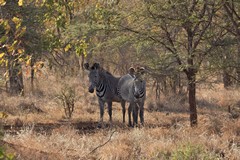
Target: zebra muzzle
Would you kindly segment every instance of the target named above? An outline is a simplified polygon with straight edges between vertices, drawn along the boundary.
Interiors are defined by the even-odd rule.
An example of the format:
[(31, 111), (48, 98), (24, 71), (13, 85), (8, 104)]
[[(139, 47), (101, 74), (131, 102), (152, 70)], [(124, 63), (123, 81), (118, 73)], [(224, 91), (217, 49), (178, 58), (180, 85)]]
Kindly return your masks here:
[(135, 98), (139, 98), (140, 96), (140, 94), (136, 93), (134, 95)]
[(88, 91), (91, 93), (95, 92), (94, 91), (94, 88), (90, 87), (89, 87)]

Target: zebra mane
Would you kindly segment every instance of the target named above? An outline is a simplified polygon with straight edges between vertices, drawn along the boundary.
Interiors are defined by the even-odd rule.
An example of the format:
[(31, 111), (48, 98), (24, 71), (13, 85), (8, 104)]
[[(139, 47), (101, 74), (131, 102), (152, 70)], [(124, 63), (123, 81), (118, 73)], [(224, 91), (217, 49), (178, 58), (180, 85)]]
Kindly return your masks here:
[[(106, 82), (107, 82), (110, 87), (111, 92), (114, 93), (115, 93), (114, 85), (115, 87), (115, 85), (113, 81), (111, 80), (115, 79), (119, 79), (116, 77), (108, 71), (102, 68), (100, 69), (102, 69), (100, 73), (104, 78)], [(110, 77), (112, 78), (109, 78)]]
[(102, 67), (101, 67), (99, 63), (94, 63), (91, 68), (91, 70), (93, 70), (97, 69), (102, 72), (104, 73), (108, 73), (106, 74), (113, 76), (110, 72), (106, 70)]
[(100, 72), (107, 73), (105, 74), (115, 77), (112, 75), (113, 74), (103, 68), (99, 69), (102, 71)]

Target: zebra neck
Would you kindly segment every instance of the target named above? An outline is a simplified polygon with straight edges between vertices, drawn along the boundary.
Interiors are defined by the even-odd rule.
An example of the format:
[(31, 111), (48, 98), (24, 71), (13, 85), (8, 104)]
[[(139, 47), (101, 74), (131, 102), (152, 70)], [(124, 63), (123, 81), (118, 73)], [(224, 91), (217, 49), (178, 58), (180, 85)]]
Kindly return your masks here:
[[(144, 88), (140, 88), (142, 89), (138, 91), (139, 93), (139, 97), (136, 99), (140, 99), (144, 97), (145, 95), (145, 89)], [(134, 89), (135, 91), (134, 86), (134, 85), (132, 85), (132, 92), (134, 96), (134, 91), (135, 93)]]
[(142, 88), (142, 90), (140, 90), (140, 94), (139, 98), (143, 98), (145, 94), (145, 92)]
[(106, 83), (103, 82), (105, 81), (100, 81), (98, 85), (97, 84), (96, 92), (97, 96), (101, 98), (104, 96), (107, 88)]

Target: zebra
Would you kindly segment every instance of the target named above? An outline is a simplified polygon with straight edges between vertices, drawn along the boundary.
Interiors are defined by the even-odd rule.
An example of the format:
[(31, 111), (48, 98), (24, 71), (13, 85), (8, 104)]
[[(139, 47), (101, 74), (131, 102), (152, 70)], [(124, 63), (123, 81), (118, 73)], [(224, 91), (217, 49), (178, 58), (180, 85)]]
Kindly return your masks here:
[(109, 104), (108, 105), (109, 122), (112, 123), (112, 102), (120, 102), (122, 107), (123, 119), (123, 123), (125, 123), (125, 111), (126, 113), (125, 105), (125, 101), (118, 95), (117, 88), (118, 82), (120, 78), (119, 77), (115, 77), (110, 73), (102, 68), (99, 63), (94, 63), (90, 68), (89, 63), (84, 63), (84, 68), (90, 73), (88, 74), (90, 85), (88, 91), (93, 94), (95, 87), (96, 89), (96, 94), (98, 98), (98, 100), (100, 111), (100, 115), (99, 126), (100, 128), (103, 122), (104, 108), (105, 103)]
[[(138, 67), (136, 73), (135, 70), (132, 66), (129, 70), (129, 73), (121, 77), (118, 83), (118, 91), (122, 99), (130, 103), (128, 110), (129, 122), (129, 126), (133, 126), (135, 126), (138, 122), (138, 109), (140, 109), (139, 115), (140, 117), (140, 121), (143, 126), (144, 122), (144, 104), (146, 97), (146, 82), (147, 81), (143, 80), (142, 75), (145, 73), (145, 69), (142, 67)], [(132, 125), (131, 118), (131, 113), (132, 111), (133, 121), (133, 125)]]

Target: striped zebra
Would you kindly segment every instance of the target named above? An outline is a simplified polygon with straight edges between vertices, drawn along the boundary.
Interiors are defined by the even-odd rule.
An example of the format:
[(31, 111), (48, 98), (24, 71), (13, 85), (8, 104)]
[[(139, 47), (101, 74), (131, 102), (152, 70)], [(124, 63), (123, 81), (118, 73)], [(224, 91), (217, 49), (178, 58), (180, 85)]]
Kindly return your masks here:
[[(147, 81), (143, 80), (142, 75), (144, 74), (145, 70), (142, 66), (141, 68), (138, 67), (136, 72), (135, 73), (135, 69), (131, 67), (129, 70), (129, 73), (121, 77), (118, 83), (118, 91), (121, 96), (122, 99), (130, 103), (128, 110), (129, 122), (129, 126), (134, 126), (138, 123), (138, 110), (140, 110), (139, 114), (140, 118), (140, 121), (143, 126), (144, 122), (144, 104), (146, 96), (146, 82)], [(131, 114), (132, 112), (133, 120), (133, 125), (132, 125), (131, 118)]]
[(95, 88), (96, 88), (96, 94), (98, 98), (99, 105), (100, 111), (100, 117), (99, 126), (101, 126), (103, 122), (104, 108), (105, 103), (109, 104), (108, 105), (108, 111), (110, 124), (112, 121), (112, 102), (120, 102), (122, 107), (123, 119), (123, 123), (125, 123), (125, 101), (118, 95), (117, 88), (118, 82), (120, 78), (117, 78), (115, 77), (110, 73), (102, 68), (99, 63), (95, 63), (90, 67), (88, 63), (86, 63), (85, 62), (84, 67), (89, 73), (88, 75), (90, 84), (89, 89), (88, 89), (90, 93), (93, 93)]

